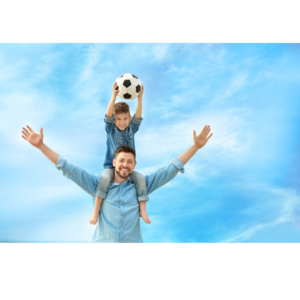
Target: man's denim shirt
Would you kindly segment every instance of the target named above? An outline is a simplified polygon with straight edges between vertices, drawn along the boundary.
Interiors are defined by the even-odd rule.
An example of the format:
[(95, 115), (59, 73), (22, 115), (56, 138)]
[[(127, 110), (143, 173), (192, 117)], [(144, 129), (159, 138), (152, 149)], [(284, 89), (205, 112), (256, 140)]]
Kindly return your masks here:
[[(137, 197), (135, 184), (129, 178), (121, 184), (112, 182), (107, 192), (107, 196), (102, 203), (99, 218), (97, 223), (92, 241), (100, 243), (143, 243), (140, 226), (139, 205)], [(95, 205), (95, 194), (100, 174), (91, 174), (82, 169), (67, 162), (65, 158), (59, 156), (58, 162), (56, 168), (62, 171), (64, 176), (70, 179), (74, 182), (86, 192), (92, 196), (93, 202)], [(179, 158), (174, 158), (168, 165), (158, 170), (150, 175), (145, 176), (146, 182), (147, 194), (151, 193), (171, 180), (177, 175), (178, 171), (184, 173), (184, 166), (182, 162)]]
[(134, 134), (139, 130), (139, 127), (143, 119), (137, 119), (134, 114), (131, 121), (125, 131), (126, 132), (120, 130), (115, 126), (114, 121), (115, 116), (109, 118), (105, 116), (104, 120), (105, 124), (105, 128), (107, 135), (107, 140), (106, 155), (104, 163), (104, 168), (113, 168), (112, 162), (114, 158), (116, 149), (123, 145), (128, 145), (135, 150)]

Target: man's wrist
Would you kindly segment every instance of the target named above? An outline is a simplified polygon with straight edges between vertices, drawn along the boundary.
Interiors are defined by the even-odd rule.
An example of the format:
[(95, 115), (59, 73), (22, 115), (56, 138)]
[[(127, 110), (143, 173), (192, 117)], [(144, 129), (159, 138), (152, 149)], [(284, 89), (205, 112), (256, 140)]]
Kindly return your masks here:
[(203, 147), (203, 146), (200, 147), (195, 144), (191, 147), (193, 147), (195, 151), (197, 151)]
[(40, 149), (38, 150), (43, 151), (44, 147), (45, 149), (45, 144), (44, 143), (40, 144), (38, 147), (37, 145), (37, 149)]

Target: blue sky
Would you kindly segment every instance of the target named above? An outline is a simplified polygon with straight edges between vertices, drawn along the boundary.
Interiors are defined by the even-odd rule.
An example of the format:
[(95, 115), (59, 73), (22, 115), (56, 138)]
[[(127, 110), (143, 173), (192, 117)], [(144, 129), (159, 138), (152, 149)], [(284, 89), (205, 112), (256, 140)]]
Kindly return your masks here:
[[(151, 225), (141, 223), (144, 242), (177, 242), (188, 243), (211, 242), (300, 242), (299, 144), (300, 98), (300, 46), (293, 44), (0, 44), (0, 134), (1, 138), (0, 175), (0, 242), (90, 242), (95, 228), (88, 222), (93, 210), (91, 197), (65, 177), (38, 151), (21, 138), (21, 128), (27, 124), (36, 131), (43, 126), (45, 144), (75, 164), (92, 173), (100, 173), (103, 165), (106, 139), (103, 119), (115, 79), (123, 73), (132, 73), (138, 76), (144, 85), (143, 122), (136, 136), (137, 170), (145, 174), (149, 174), (179, 155), (192, 145), (192, 129), (199, 133), (206, 124), (211, 125), (213, 135), (208, 144), (197, 153), (186, 166), (184, 174), (180, 174), (170, 183), (151, 194), (147, 207)], [(128, 101), (133, 114), (137, 100)]]

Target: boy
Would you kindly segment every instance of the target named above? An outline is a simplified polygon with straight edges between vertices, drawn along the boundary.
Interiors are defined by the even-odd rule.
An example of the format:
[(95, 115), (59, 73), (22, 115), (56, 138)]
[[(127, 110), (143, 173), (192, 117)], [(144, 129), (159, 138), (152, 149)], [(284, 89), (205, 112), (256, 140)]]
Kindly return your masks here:
[[(104, 169), (99, 180), (96, 191), (95, 204), (94, 210), (89, 223), (94, 225), (97, 223), (103, 199), (106, 197), (106, 194), (114, 177), (114, 168), (112, 162), (114, 158), (116, 149), (123, 145), (128, 145), (135, 150), (134, 135), (138, 130), (142, 120), (141, 116), (142, 114), (142, 99), (144, 88), (142, 84), (140, 93), (138, 97), (138, 102), (135, 115), (131, 118), (129, 107), (126, 103), (122, 102), (115, 104), (116, 98), (119, 91), (116, 81), (113, 86), (113, 94), (111, 99), (107, 108), (106, 116), (104, 120), (106, 124), (105, 129), (107, 133), (107, 144), (106, 155), (104, 163)], [(149, 199), (147, 195), (145, 177), (141, 174), (135, 171), (134, 170), (130, 176), (130, 180), (135, 184), (140, 208), (140, 215), (146, 223), (151, 224), (146, 210), (146, 203)], [(125, 178), (130, 170), (124, 167), (118, 175)]]

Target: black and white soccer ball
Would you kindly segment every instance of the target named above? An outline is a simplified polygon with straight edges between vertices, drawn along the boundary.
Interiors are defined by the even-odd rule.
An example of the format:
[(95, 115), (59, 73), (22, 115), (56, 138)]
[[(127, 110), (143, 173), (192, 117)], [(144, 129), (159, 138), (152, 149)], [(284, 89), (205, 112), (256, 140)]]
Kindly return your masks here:
[(116, 82), (117, 82), (119, 92), (118, 95), (122, 98), (126, 100), (131, 100), (137, 97), (139, 94), (141, 90), (141, 83), (140, 79), (136, 76), (132, 74), (129, 73), (125, 73), (117, 78)]

